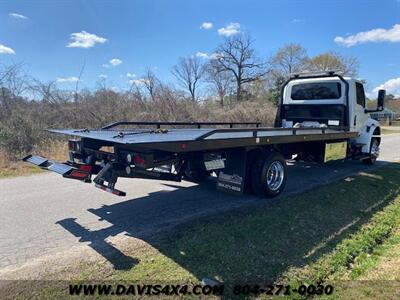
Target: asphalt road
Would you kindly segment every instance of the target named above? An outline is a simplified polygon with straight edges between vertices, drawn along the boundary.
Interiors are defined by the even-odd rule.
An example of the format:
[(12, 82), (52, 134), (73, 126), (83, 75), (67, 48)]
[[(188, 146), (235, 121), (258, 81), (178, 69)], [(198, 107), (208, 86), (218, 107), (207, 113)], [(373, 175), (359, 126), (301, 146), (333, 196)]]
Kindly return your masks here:
[[(118, 197), (96, 189), (91, 185), (72, 180), (67, 180), (51, 172), (38, 175), (4, 179), (0, 179), (0, 275), (17, 268), (60, 252), (67, 252), (78, 247), (109, 247), (104, 241), (111, 237), (128, 235), (140, 238), (209, 215), (217, 214), (266, 200), (250, 196), (232, 196), (215, 190), (210, 182), (199, 186), (188, 182), (176, 183), (134, 179), (121, 179), (117, 187), (127, 192), (127, 197)], [(284, 195), (300, 192), (356, 173), (371, 168), (356, 161), (354, 162), (339, 162), (324, 166), (302, 164), (290, 165), (288, 183)], [(400, 135), (392, 134), (383, 137), (380, 160), (376, 166), (393, 161), (400, 161)]]

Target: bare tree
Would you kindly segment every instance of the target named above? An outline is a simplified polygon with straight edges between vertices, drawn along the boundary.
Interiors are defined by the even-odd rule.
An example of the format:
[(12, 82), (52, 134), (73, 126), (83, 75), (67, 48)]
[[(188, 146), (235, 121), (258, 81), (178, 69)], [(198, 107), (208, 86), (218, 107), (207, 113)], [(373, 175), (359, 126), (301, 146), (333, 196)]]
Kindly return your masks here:
[[(75, 90), (73, 98), (74, 98), (75, 109), (78, 110), (78, 103), (80, 94), (79, 89), (79, 85), (81, 81), (82, 76), (84, 72), (86, 64), (86, 58), (84, 58), (79, 74), (76, 81)], [(74, 115), (74, 126), (77, 126), (79, 123), (78, 116), (76, 115)]]
[(271, 60), (271, 63), (277, 73), (279, 73), (279, 76), (283, 76), (285, 77), (290, 74), (301, 71), (305, 68), (308, 58), (306, 49), (299, 44), (291, 43), (292, 44), (287, 44), (278, 50)]
[(8, 66), (0, 65), (0, 87), (8, 90), (11, 94), (15, 96), (19, 96), (23, 94), (28, 88), (28, 82), (30, 78), (25, 74), (24, 66), (21, 62), (17, 64), (13, 64)]
[(335, 52), (328, 52), (316, 56), (309, 60), (309, 69), (313, 71), (341, 71), (344, 75), (353, 76), (351, 77), (357, 76), (359, 67), (359, 63), (356, 57), (348, 56), (343, 56)]
[[(27, 91), (29, 87), (28, 83), (30, 78), (25, 72), (23, 64), (19, 63), (20, 64), (13, 64), (8, 66), (0, 64), (0, 123), (5, 118), (10, 115), (12, 110), (21, 102), (23, 94)], [(0, 136), (1, 134), (1, 127), (0, 129)]]
[(67, 103), (70, 96), (63, 93), (57, 88), (57, 85), (55, 81), (44, 83), (36, 79), (34, 79), (30, 86), (32, 93), (40, 98), (44, 103), (48, 103), (54, 105), (59, 105)]
[(228, 71), (223, 69), (222, 65), (218, 63), (219, 62), (213, 59), (206, 65), (207, 80), (212, 86), (213, 90), (215, 91), (218, 96), (219, 101), (222, 108), (224, 105), (224, 99), (231, 88), (233, 80), (232, 74)]
[(197, 93), (205, 72), (205, 67), (198, 57), (195, 56), (185, 57), (186, 58), (181, 57), (178, 62), (173, 68), (171, 72), (175, 77), (178, 81), (178, 82), (183, 88), (189, 92), (192, 101), (195, 102), (197, 99)]
[(259, 79), (268, 72), (265, 71), (265, 64), (261, 62), (255, 55), (255, 51), (252, 47), (252, 41), (249, 35), (240, 34), (226, 39), (216, 50), (216, 59), (220, 65), (222, 70), (231, 72), (235, 80), (236, 86), (236, 100), (239, 102), (242, 98), (243, 89), (244, 85)]
[(79, 74), (76, 81), (75, 87), (74, 98), (74, 102), (77, 102), (79, 99), (79, 85), (81, 81), (81, 78), (84, 72), (86, 64), (86, 57), (83, 61)]
[(148, 68), (145, 75), (142, 78), (142, 82), (144, 86), (148, 92), (150, 96), (152, 101), (154, 101), (155, 100), (156, 92), (157, 89), (160, 84), (160, 81), (154, 73), (150, 68)]

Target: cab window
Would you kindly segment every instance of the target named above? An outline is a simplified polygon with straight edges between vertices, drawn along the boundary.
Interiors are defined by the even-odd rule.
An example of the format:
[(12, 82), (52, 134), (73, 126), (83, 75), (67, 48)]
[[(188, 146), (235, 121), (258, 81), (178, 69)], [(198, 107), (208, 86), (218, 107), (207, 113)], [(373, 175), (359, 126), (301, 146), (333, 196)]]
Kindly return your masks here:
[(357, 104), (362, 105), (360, 106), (365, 107), (365, 95), (363, 85), (360, 83), (356, 83), (356, 92)]
[(291, 93), (291, 100), (320, 100), (333, 99), (337, 99), (341, 98), (341, 84), (337, 82), (320, 82), (318, 83), (311, 83), (297, 84), (292, 86)]

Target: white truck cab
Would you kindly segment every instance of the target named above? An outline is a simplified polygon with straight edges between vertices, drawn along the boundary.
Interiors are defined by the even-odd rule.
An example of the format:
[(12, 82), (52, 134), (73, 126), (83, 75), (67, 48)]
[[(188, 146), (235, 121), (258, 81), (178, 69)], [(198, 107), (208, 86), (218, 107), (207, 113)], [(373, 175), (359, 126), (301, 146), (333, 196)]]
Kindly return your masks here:
[(377, 108), (373, 110), (368, 109), (364, 89), (363, 82), (354, 78), (344, 77), (337, 73), (333, 72), (327, 72), (325, 73), (310, 73), (296, 74), (290, 77), (285, 83), (282, 88), (281, 95), (281, 102), (278, 111), (276, 126), (288, 128), (293, 127), (313, 127), (342, 128), (349, 131), (358, 133), (358, 137), (350, 141), (351, 153), (365, 156), (364, 163), (374, 163), (379, 154), (380, 134), (381, 132), (379, 122), (370, 117), (370, 112), (379, 111), (383, 110), (383, 102), (385, 95), (385, 90), (379, 91)]

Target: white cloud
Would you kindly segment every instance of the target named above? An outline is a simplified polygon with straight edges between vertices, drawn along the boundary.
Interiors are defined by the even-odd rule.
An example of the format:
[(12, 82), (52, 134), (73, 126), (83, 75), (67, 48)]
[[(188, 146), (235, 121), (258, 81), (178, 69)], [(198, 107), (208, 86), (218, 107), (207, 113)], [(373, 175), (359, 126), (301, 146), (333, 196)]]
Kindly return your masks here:
[(122, 60), (121, 60), (117, 58), (114, 58), (110, 60), (109, 63), (113, 66), (117, 66), (121, 64), (122, 64)]
[(373, 95), (375, 95), (376, 96), (379, 89), (384, 89), (386, 90), (388, 94), (392, 94), (396, 96), (399, 96), (400, 94), (400, 77), (396, 78), (394, 78), (387, 81), (373, 89)]
[(108, 76), (104, 74), (100, 74), (98, 77), (101, 79), (107, 79), (108, 77)]
[(196, 55), (196, 57), (205, 58), (205, 59), (209, 58), (209, 57), (208, 53), (202, 52), (198, 52), (194, 55)]
[(346, 37), (337, 36), (334, 40), (337, 44), (347, 47), (351, 47), (358, 44), (362, 43), (373, 42), (400, 42), (400, 24), (395, 24), (392, 28), (388, 29), (379, 28), (357, 33), (357, 34)]
[(212, 28), (213, 28), (213, 23), (209, 22), (203, 22), (200, 27), (200, 29), (208, 30)]
[(240, 24), (238, 23), (229, 23), (228, 25), (219, 29), (218, 30), (218, 34), (221, 35), (229, 37), (230, 36), (235, 35), (239, 33), (240, 33)]
[(11, 48), (4, 45), (0, 44), (0, 54), (15, 54), (15, 51)]
[(29, 18), (21, 14), (17, 13), (10, 13), (9, 16), (16, 19), (27, 19)]
[(136, 79), (128, 80), (128, 83), (133, 84), (140, 86), (143, 85), (149, 81), (143, 78), (140, 79)]
[(113, 67), (115, 67), (121, 64), (122, 64), (123, 61), (117, 58), (114, 58), (110, 60), (109, 63), (110, 64), (103, 64), (102, 66), (106, 68)]
[(299, 19), (295, 18), (291, 20), (291, 23), (300, 23), (305, 21), (303, 19)]
[(72, 40), (67, 46), (67, 47), (76, 48), (90, 48), (99, 43), (100, 44), (107, 42), (107, 38), (100, 37), (94, 34), (89, 33), (85, 31), (80, 31), (82, 32), (75, 33), (71, 33), (70, 35), (70, 39)]
[(119, 65), (122, 64), (122, 60), (121, 60), (117, 58), (114, 58), (109, 61), (109, 62), (113, 67), (114, 65), (114, 67)]
[(221, 53), (216, 53), (216, 52), (209, 54), (205, 52), (198, 52), (194, 55), (197, 57), (203, 58), (206, 59), (217, 59), (223, 56)]
[(129, 72), (125, 75), (129, 78), (137, 77), (135, 76), (137, 75), (133, 73), (129, 73)]
[(72, 77), (61, 77), (57, 79), (57, 82), (60, 83), (73, 83), (79, 81), (79, 78), (74, 76), (70, 76)]

